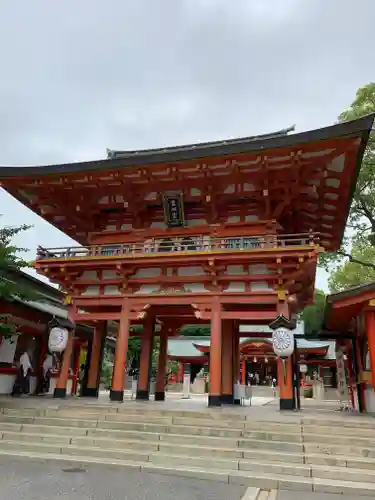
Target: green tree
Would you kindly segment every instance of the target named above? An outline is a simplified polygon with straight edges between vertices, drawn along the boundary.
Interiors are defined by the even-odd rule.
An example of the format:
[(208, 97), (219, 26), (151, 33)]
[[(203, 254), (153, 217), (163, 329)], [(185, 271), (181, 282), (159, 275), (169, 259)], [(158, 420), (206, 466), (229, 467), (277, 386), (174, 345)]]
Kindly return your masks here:
[[(363, 237), (367, 239), (371, 245), (375, 245), (375, 133), (371, 132), (366, 150), (364, 154), (362, 165), (358, 178), (356, 187), (348, 219), (347, 227), (349, 230), (346, 234), (341, 251), (347, 252), (348, 245), (353, 244), (353, 238)], [(345, 121), (355, 119), (370, 113), (375, 112), (375, 81), (362, 87), (357, 90), (356, 97), (348, 109), (343, 112), (339, 117), (339, 121)], [(339, 253), (327, 253), (320, 256), (320, 264), (327, 268), (332, 264), (336, 264), (343, 261)]]
[[(31, 264), (18, 255), (21, 251), (25, 253), (26, 249), (17, 247), (13, 242), (14, 237), (20, 233), (29, 229), (29, 225), (23, 225), (16, 227), (9, 227), (11, 226), (0, 227), (0, 300), (11, 301), (16, 297), (25, 300), (30, 300), (36, 297), (31, 288), (13, 279), (15, 274), (24, 268), (31, 267)], [(6, 336), (13, 335), (17, 332), (15, 326), (9, 321), (9, 315), (4, 314), (0, 314), (0, 336)]]
[(335, 268), (331, 273), (328, 281), (330, 290), (332, 292), (338, 292), (356, 286), (362, 285), (368, 282), (375, 280), (375, 246), (371, 243), (367, 237), (356, 238), (353, 244), (351, 251), (350, 250), (351, 259), (344, 262)]
[(325, 293), (321, 290), (315, 289), (314, 303), (306, 307), (302, 312), (301, 316), (304, 321), (305, 325), (305, 332), (306, 336), (313, 336), (317, 335), (320, 331), (323, 322), (326, 299)]
[(187, 325), (181, 328), (180, 334), (183, 336), (210, 336), (210, 325), (193, 324), (191, 325)]

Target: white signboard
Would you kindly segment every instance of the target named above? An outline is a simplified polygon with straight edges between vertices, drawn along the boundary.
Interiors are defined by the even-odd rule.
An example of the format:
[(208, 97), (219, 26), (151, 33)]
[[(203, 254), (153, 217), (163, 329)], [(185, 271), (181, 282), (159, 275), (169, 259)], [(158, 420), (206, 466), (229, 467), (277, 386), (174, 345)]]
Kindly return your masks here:
[(8, 337), (4, 337), (2, 342), (0, 346), (0, 362), (9, 364), (13, 364), (17, 345), (18, 335), (13, 335), (15, 336)]
[(182, 399), (190, 399), (190, 386), (191, 382), (190, 365), (186, 364), (184, 366), (183, 389), (183, 394)]

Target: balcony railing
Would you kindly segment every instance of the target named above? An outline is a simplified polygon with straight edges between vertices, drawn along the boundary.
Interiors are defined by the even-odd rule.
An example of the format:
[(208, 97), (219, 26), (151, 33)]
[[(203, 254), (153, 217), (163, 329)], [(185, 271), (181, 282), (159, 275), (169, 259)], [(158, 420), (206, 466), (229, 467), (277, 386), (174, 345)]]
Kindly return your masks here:
[(145, 256), (160, 253), (202, 252), (213, 253), (228, 250), (235, 252), (286, 247), (304, 246), (309, 245), (313, 246), (319, 244), (319, 239), (317, 233), (311, 233), (286, 235), (240, 236), (221, 237), (201, 236), (154, 238), (139, 242), (120, 244), (108, 244), (88, 246), (82, 246), (59, 248), (45, 248), (39, 247), (37, 251), (37, 260), (50, 259), (62, 259), (96, 257), (116, 257), (133, 255)]

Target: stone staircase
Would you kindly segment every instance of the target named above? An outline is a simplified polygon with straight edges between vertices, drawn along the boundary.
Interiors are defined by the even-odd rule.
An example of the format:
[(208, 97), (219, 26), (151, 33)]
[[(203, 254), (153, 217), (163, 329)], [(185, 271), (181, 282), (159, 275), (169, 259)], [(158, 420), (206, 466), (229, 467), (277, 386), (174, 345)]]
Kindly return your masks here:
[(82, 464), (91, 462), (113, 464), (156, 473), (171, 474), (235, 483), (267, 489), (288, 489), (370, 496), (375, 497), (375, 420), (354, 417), (325, 419), (296, 415), (283, 419), (262, 421), (249, 412), (221, 409), (208, 411), (189, 411), (148, 407), (147, 404), (125, 403), (117, 406), (83, 405), (40, 406), (33, 408), (3, 408), (0, 414), (0, 455), (7, 455), (75, 462)]

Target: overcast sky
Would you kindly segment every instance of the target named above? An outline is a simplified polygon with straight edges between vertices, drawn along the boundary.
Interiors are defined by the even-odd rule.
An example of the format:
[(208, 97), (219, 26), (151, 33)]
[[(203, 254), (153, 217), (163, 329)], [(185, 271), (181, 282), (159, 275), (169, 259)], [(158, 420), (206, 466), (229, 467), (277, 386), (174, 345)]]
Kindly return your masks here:
[[(352, 102), (357, 88), (375, 79), (375, 68), (372, 58), (374, 47), (375, 0), (58, 0), (0, 0), (0, 165), (19, 165), (58, 163), (102, 158), (106, 156), (106, 148), (133, 149), (220, 139), (268, 132), (295, 124), (297, 132), (334, 123), (340, 112)], [(19, 242), (31, 249), (30, 258), (34, 257), (36, 245), (53, 246), (69, 245), (71, 240), (28, 210), (4, 192), (0, 192), (0, 213), (4, 214), (1, 224), (29, 223), (35, 225)], [(326, 288), (326, 274), (319, 271), (317, 286)]]

